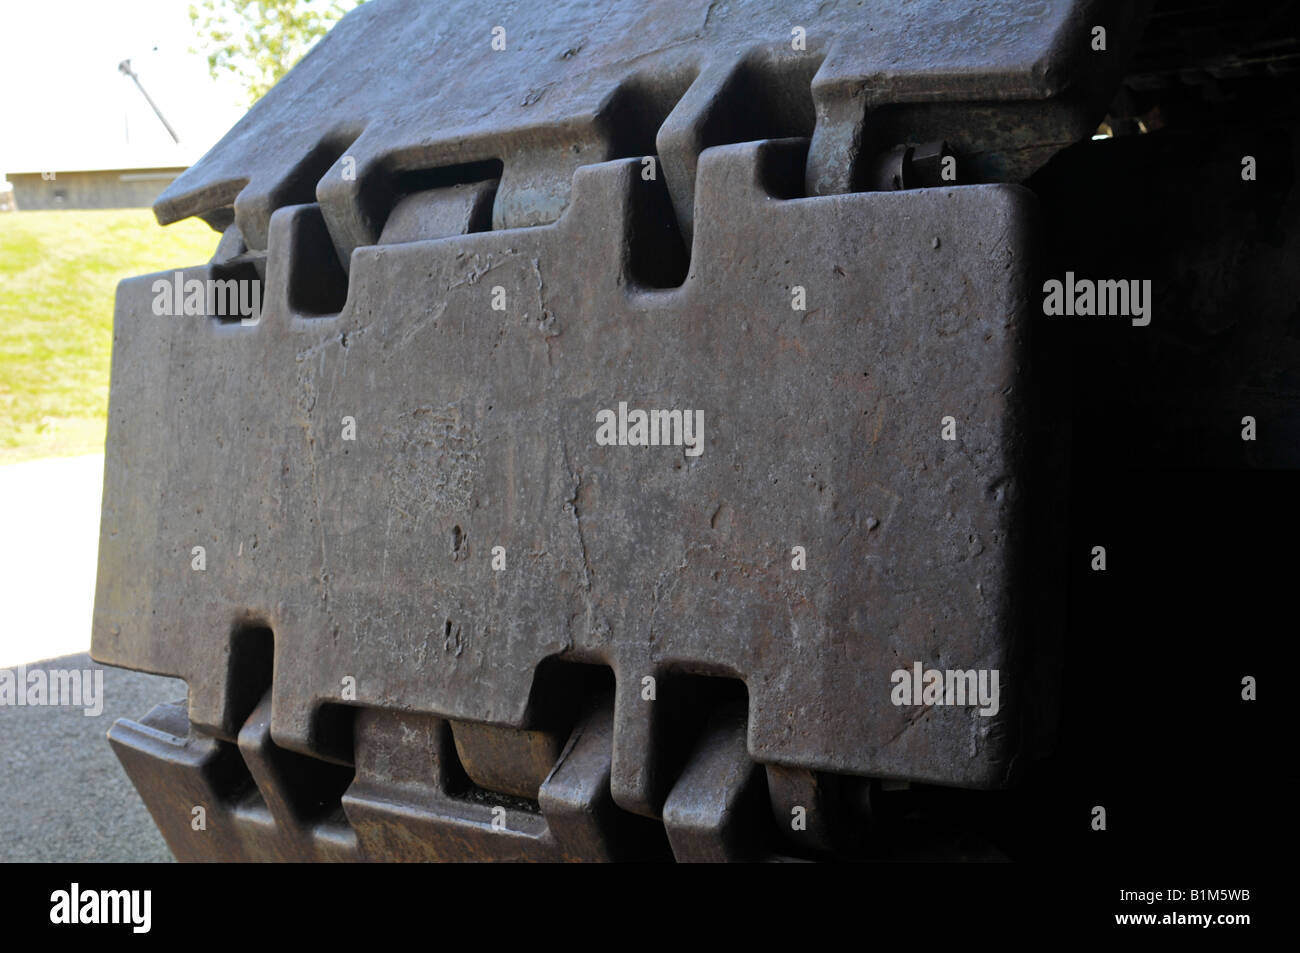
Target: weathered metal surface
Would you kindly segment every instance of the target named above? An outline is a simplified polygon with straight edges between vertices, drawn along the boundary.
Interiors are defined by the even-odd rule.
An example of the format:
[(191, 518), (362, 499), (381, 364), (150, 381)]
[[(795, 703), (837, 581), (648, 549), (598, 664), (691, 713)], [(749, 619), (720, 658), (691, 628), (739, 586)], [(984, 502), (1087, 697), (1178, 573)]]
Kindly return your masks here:
[(557, 762), (565, 739), (554, 732), (511, 728), (495, 725), (466, 722), (452, 722), (450, 727), (460, 762), (469, 778), (481, 788), (536, 800), (541, 785)]
[(750, 859), (766, 845), (755, 841), (756, 817), (768, 810), (756, 780), (759, 771), (746, 750), (746, 712), (742, 706), (728, 706), (718, 710), (704, 727), (700, 740), (685, 769), (675, 783), (663, 807), (663, 823), (675, 857), (680, 862), (720, 862)]
[[(963, 668), (1009, 669), (1019, 330), (1025, 304), (1029, 198), (1013, 187), (991, 186), (774, 201), (761, 190), (758, 166), (779, 144), (716, 148), (701, 162), (701, 210), (691, 273), (681, 289), (651, 292), (630, 286), (622, 244), (639, 175), (634, 160), (582, 170), (569, 217), (547, 228), (358, 250), (347, 309), (335, 320), (294, 316), (285, 293), (300, 209), (284, 209), (273, 224), (264, 316), (253, 328), (151, 314), (151, 280), (125, 282), (119, 295), (95, 652), (103, 661), (178, 674), (190, 683), (190, 717), (200, 729), (229, 738), (239, 729), (228, 692), (231, 630), (256, 619), (275, 632), (272, 737), (307, 755), (333, 748), (316, 715), (354, 677), (357, 706), (425, 711), (454, 719), (526, 727), (534, 670), (558, 655), (611, 665), (617, 677), (612, 778), (613, 799), (636, 813), (657, 814), (652, 713), (641, 682), (681, 667), (742, 678), (750, 693), (749, 750), (754, 759), (845, 772), (983, 786), (1002, 782), (1011, 750), (1009, 698), (995, 719), (964, 709), (901, 709), (890, 704), (891, 671), (940, 656)], [(706, 409), (705, 450), (595, 446), (596, 412), (619, 404)], [(490, 309), (493, 285), (517, 297), (513, 313)], [(789, 287), (807, 282), (809, 311), (792, 311)], [(944, 415), (957, 418), (960, 440), (939, 439)], [(791, 570), (792, 545), (811, 554), (807, 572)], [(206, 546), (207, 570), (191, 569), (192, 546)], [(357, 441), (341, 440), (343, 417), (357, 418)], [(505, 546), (507, 569), (491, 569), (491, 547)]]
[[(484, 20), (468, 3), (441, 7), (387, 0), (359, 8), (157, 203), (162, 221), (197, 214), (229, 227), (215, 262), (181, 276), (264, 278), (259, 321), (153, 314), (156, 275), (119, 286), (93, 654), (99, 661), (183, 677), (190, 687), (186, 740), (125, 723), (113, 743), (179, 857), (415, 859), (595, 859), (674, 852), (683, 859), (766, 854), (771, 827), (733, 830), (734, 808), (778, 822), (794, 790), (811, 796), (808, 849), (826, 849), (836, 838), (816, 783), (763, 789), (778, 768), (987, 788), (1007, 783), (1017, 748), (1018, 608), (1014, 587), (1023, 413), (1021, 378), (1034, 203), (1027, 191), (1000, 183), (867, 193), (879, 152), (919, 142), (924, 186), (950, 144), (967, 182), (1017, 178), (1087, 126), (1089, 90), (1113, 64), (1079, 65), (1091, 21), (1127, 22), (1127, 5), (1078, 2), (821, 6), (756, 3), (513, 6)], [(999, 713), (891, 703), (891, 673), (918, 663), (1003, 673)], [(628, 407), (703, 412), (702, 450), (598, 444), (597, 413)], [(173, 813), (206, 798), (233, 840), (197, 839)], [(613, 700), (588, 677), (552, 679), (552, 663), (604, 670)], [(488, 47), (497, 21), (507, 28), (507, 53)], [(807, 29), (808, 50), (791, 50), (792, 27)]]
[[(623, 161), (580, 171), (572, 213), (555, 227), (358, 250), (348, 306), (338, 318), (317, 322), (294, 314), (285, 295), (301, 208), (281, 210), (273, 227), (263, 319), (253, 328), (151, 314), (151, 278), (125, 282), (119, 296), (95, 649), (101, 660), (180, 674), (191, 684), (191, 718), (204, 730), (234, 734), (225, 688), (230, 629), (257, 618), (276, 634), (275, 738), (310, 753), (317, 706), (339, 700), (341, 678), (356, 678), (357, 703), (523, 727), (534, 669), (554, 654), (611, 664), (619, 677), (618, 722), (646, 721), (640, 681), (678, 663), (743, 678), (751, 691), (751, 750), (768, 759), (830, 770), (995, 784), (1005, 767), (995, 720), (936, 710), (921, 720), (889, 703), (889, 671), (945, 653), (965, 667), (1000, 667), (1011, 628), (1006, 584), (1015, 483), (1017, 336), (1026, 295), (1028, 193), (992, 186), (774, 201), (759, 188), (756, 160), (774, 147), (747, 145), (709, 151), (701, 168), (701, 208), (719, 217), (700, 226), (690, 275), (680, 289), (652, 293), (630, 286), (622, 243), (639, 166)], [(619, 405), (705, 409), (705, 450), (595, 446), (596, 412)], [(516, 298), (513, 311), (492, 311), (492, 286)], [(794, 544), (812, 555), (806, 574), (789, 568)], [(790, 287), (805, 283), (809, 311), (792, 310)], [(956, 443), (939, 439), (945, 414), (959, 421)], [(207, 570), (191, 570), (192, 546), (206, 546)], [(508, 569), (492, 570), (491, 547), (505, 546)], [(341, 420), (357, 419), (357, 441), (341, 439)]]
[[(1018, 181), (1062, 146), (1090, 132), (1121, 70), (1145, 4), (1116, 0), (988, 0), (978, 3), (920, 0), (873, 0), (867, 3), (677, 0), (595, 5), (579, 0), (501, 3), (488, 10), (471, 0), (439, 4), (386, 0), (354, 10), (205, 157), (168, 187), (154, 207), (164, 223), (197, 214), (224, 225), (233, 218), (251, 248), (266, 249), (271, 216), (278, 207), (318, 199), (345, 268), (353, 248), (375, 243), (404, 172), (452, 168), (486, 160), (506, 161), (492, 218), (496, 229), (553, 222), (567, 208), (574, 169), (614, 157), (659, 153), (684, 235), (692, 231), (695, 168), (701, 149), (729, 141), (812, 135), (807, 181), (810, 194), (849, 191), (858, 154), (942, 136), (967, 160), (964, 181)], [(1104, 24), (1111, 38), (1105, 55), (1091, 52), (1089, 30)], [(491, 48), (495, 26), (504, 29), (504, 50)], [(355, 178), (344, 177), (345, 153), (354, 163)], [(795, 49), (795, 28), (805, 31), (804, 49)]]
[(611, 711), (607, 704), (593, 708), (582, 718), (539, 791), (539, 810), (467, 787), (450, 761), (447, 722), (428, 716), (369, 710), (357, 716), (355, 776), (343, 793), (335, 782), (312, 776), (328, 767), (275, 746), (266, 735), (265, 704), (249, 718), (236, 746), (212, 738), (189, 734), (183, 705), (160, 705), (139, 723), (120, 721), (110, 730), (110, 741), (179, 861), (383, 860), (388, 861), (600, 861), (670, 857), (664, 845), (656, 843), (650, 822), (616, 810), (609, 793)]
[(806, 851), (850, 851), (864, 841), (872, 820), (871, 784), (865, 779), (825, 774), (807, 769), (768, 764), (765, 772), (773, 821), (788, 845)]
[(183, 704), (159, 705), (138, 723), (121, 720), (110, 729), (109, 740), (176, 858), (181, 861), (342, 861), (359, 859), (355, 833), (337, 808), (337, 784), (323, 783), (321, 775), (335, 766), (276, 748), (269, 738), (269, 699), (265, 700), (241, 732), (237, 746), (190, 731)]

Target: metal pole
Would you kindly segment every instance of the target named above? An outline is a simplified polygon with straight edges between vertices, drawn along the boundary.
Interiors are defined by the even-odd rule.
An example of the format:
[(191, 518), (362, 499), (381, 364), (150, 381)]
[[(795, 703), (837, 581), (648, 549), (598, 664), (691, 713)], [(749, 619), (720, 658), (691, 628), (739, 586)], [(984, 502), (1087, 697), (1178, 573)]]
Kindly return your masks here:
[(179, 144), (179, 138), (158, 107), (141, 84), (136, 73), (131, 69), (130, 60), (126, 59), (121, 62), (118, 67), (119, 71), (131, 78), (175, 142)]

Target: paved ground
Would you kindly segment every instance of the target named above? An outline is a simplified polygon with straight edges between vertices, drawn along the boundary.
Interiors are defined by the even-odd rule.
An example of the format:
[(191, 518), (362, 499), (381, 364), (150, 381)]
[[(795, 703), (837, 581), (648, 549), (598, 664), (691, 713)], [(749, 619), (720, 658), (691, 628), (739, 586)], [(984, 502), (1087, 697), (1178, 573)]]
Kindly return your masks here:
[(102, 455), (45, 459), (0, 467), (0, 632), (0, 668), (89, 650), (104, 460)]
[[(117, 717), (139, 718), (157, 703), (185, 698), (185, 683), (103, 667), (103, 712), (88, 718), (80, 707), (20, 706), (0, 700), (0, 861), (168, 861), (171, 855), (104, 737)], [(34, 461), (0, 468), (0, 670), (101, 669), (88, 658), (96, 563), (103, 457), (99, 455)]]
[(58, 669), (71, 670), (103, 670), (103, 712), (89, 718), (81, 708), (0, 705), (0, 861), (170, 861), (172, 856), (104, 737), (110, 725), (119, 717), (139, 718), (157, 703), (185, 698), (184, 682), (94, 665), (86, 654), (79, 654), (27, 665), (25, 671)]

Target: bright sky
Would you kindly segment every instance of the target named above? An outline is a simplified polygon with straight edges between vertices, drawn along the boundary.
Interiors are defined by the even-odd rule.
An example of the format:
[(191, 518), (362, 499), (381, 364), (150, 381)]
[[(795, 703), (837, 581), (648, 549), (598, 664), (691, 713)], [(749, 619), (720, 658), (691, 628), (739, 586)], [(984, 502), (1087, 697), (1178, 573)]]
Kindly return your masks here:
[[(45, 171), (191, 164), (212, 146), (246, 110), (243, 91), (227, 80), (212, 80), (203, 54), (188, 52), (196, 44), (185, 0), (0, 0), (0, 35), (5, 39), (0, 58), (0, 172)], [(172, 140), (130, 78), (118, 72), (118, 62), (128, 58), (143, 85), (182, 140), (178, 147)]]

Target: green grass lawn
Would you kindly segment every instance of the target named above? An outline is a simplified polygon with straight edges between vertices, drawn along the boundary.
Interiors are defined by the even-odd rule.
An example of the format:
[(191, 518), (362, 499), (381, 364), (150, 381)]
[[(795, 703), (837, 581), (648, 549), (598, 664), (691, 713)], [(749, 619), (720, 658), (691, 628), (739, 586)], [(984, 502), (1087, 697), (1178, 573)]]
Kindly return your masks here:
[(122, 278), (206, 262), (215, 250), (219, 235), (196, 218), (161, 228), (147, 209), (12, 212), (0, 214), (0, 464), (42, 457), (102, 452), (105, 438), (115, 287)]

